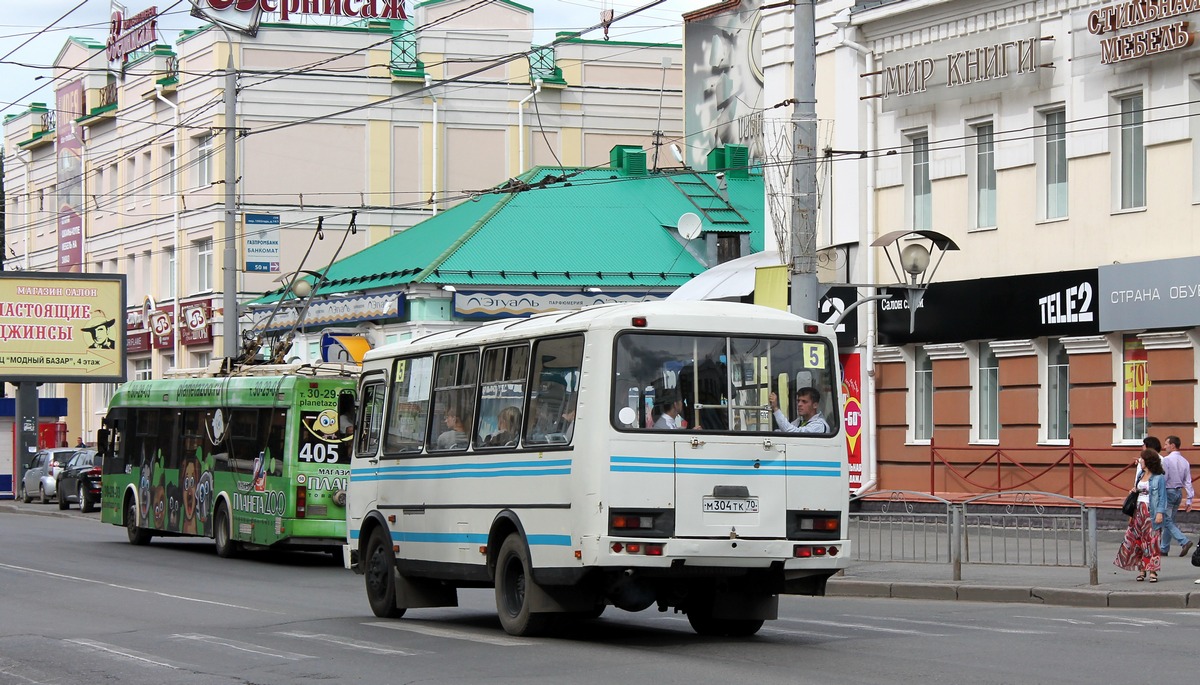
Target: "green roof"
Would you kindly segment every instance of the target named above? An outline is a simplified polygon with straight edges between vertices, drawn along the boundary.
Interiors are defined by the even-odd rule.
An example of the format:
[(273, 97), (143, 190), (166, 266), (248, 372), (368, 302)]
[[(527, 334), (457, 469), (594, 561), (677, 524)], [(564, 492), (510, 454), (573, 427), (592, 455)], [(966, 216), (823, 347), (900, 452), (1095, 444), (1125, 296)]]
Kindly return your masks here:
[[(533, 287), (675, 288), (708, 268), (691, 253), (673, 230), (682, 214), (692, 212), (701, 217), (703, 232), (748, 234), (751, 252), (763, 250), (764, 188), (761, 175), (727, 179), (727, 202), (719, 193), (715, 173), (676, 169), (642, 175), (626, 175), (617, 169), (537, 167), (499, 188), (446, 210), (406, 230), (330, 265), (320, 295), (392, 289), (414, 283), (496, 288)], [(689, 245), (701, 255), (708, 253), (701, 239)], [(282, 291), (276, 290), (256, 302), (273, 302)], [(307, 264), (304, 269), (323, 271)]]

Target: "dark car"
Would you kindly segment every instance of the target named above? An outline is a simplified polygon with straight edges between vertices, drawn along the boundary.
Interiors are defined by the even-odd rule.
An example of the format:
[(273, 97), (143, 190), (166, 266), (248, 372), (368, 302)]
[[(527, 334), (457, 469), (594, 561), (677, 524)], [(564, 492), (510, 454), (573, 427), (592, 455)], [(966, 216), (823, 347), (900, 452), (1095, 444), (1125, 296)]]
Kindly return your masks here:
[(59, 474), (57, 480), (57, 498), (60, 509), (68, 509), (71, 502), (78, 502), (82, 512), (90, 512), (99, 502), (101, 494), (101, 473), (102, 459), (95, 449), (84, 448), (78, 450)]

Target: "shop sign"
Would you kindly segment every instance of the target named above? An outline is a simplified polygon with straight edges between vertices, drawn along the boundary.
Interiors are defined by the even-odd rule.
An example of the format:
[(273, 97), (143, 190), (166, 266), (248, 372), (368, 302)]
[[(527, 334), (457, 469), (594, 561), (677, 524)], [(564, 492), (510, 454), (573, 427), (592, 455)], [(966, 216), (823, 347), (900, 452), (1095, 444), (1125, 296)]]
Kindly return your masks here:
[(403, 0), (194, 0), (194, 4), (202, 11), (206, 7), (219, 12), (230, 10), (240, 12), (250, 12), (257, 9), (264, 13), (278, 12), (280, 21), (287, 22), (292, 15), (310, 15), (355, 18), (372, 18), (402, 20), (407, 19)]
[(597, 304), (629, 302), (655, 301), (665, 299), (669, 293), (629, 292), (607, 293), (552, 292), (487, 291), (459, 291), (454, 294), (454, 313), (463, 319), (479, 319), (528, 316), (549, 311), (574, 310)]
[(1200, 326), (1200, 257), (1185, 257), (1167, 260), (1102, 266), (1099, 270), (1099, 296), (1101, 332)]
[(111, 15), (109, 36), (106, 42), (106, 53), (109, 62), (124, 61), (128, 55), (156, 41), (156, 33), (158, 12), (156, 7), (151, 7), (125, 19), (123, 7), (115, 6)]
[(211, 306), (208, 301), (182, 304), (181, 312), (180, 341), (183, 345), (206, 344), (212, 342), (211, 329)]
[[(1175, 19), (1200, 8), (1200, 0), (1137, 0), (1116, 3), (1093, 10), (1088, 14), (1087, 29), (1092, 35), (1101, 36), (1101, 64), (1110, 64), (1189, 47), (1193, 41), (1188, 21), (1178, 20), (1152, 26), (1146, 25), (1158, 21)], [(1116, 33), (1127, 29), (1131, 30), (1104, 38), (1105, 34)]]
[(1100, 308), (1097, 269), (1080, 270), (972, 280), (934, 283), (925, 291), (914, 320), (915, 327), (910, 334), (910, 314), (904, 291), (897, 289), (879, 303), (879, 343), (889, 345), (999, 339), (1007, 340), (1057, 336), (1098, 334), (1103, 316)]
[(835, 328), (838, 347), (844, 350), (858, 345), (858, 318), (856, 311), (851, 311), (849, 315), (842, 316), (846, 309), (854, 304), (859, 298), (859, 293), (856, 288), (848, 286), (832, 286), (818, 301), (819, 319), (822, 323), (831, 323), (836, 318), (841, 317), (841, 322)]
[(952, 98), (961, 99), (994, 94), (999, 88), (1007, 91), (1024, 86), (1035, 87), (1040, 69), (1044, 66), (1040, 59), (1040, 37), (1035, 29), (1023, 25), (893, 52), (884, 56), (876, 96), (883, 100), (882, 106), (885, 111), (932, 104)]

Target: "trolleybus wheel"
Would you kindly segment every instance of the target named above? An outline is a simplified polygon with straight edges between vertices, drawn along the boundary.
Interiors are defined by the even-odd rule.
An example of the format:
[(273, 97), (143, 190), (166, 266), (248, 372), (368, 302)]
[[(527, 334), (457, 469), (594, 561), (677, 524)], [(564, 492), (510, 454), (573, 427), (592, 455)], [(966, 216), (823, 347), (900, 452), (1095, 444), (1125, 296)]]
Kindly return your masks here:
[(378, 618), (401, 618), (406, 610), (396, 605), (395, 559), (389, 533), (382, 527), (378, 527), (371, 533), (366, 550), (366, 559), (364, 571), (366, 591), (372, 611)]
[(138, 512), (136, 502), (133, 497), (129, 497), (125, 511), (125, 522), (128, 539), (131, 544), (140, 546), (148, 544), (152, 538), (152, 534), (149, 530), (142, 528), (137, 525), (138, 517)]
[(497, 610), (502, 626), (507, 633), (517, 636), (532, 636), (542, 634), (548, 630), (554, 617), (544, 613), (535, 613), (530, 610), (527, 586), (532, 583), (531, 566), (526, 545), (519, 534), (511, 533), (504, 541), (498, 553), (495, 577), (495, 590)]
[(239, 543), (233, 538), (232, 525), (232, 520), (225, 505), (220, 503), (214, 517), (214, 538), (217, 555), (222, 558), (230, 558), (236, 556), (239, 551)]

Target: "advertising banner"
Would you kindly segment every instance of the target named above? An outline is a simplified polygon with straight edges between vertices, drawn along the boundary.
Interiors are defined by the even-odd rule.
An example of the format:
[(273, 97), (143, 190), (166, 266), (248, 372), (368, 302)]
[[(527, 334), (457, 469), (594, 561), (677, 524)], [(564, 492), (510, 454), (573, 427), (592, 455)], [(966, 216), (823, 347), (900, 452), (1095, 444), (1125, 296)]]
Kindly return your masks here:
[(84, 191), (83, 182), (82, 143), (75, 121), (84, 114), (84, 84), (80, 78), (56, 90), (56, 150), (57, 160), (56, 183), (57, 193), (58, 271), (76, 273), (82, 271), (83, 251), (82, 219)]
[(121, 274), (65, 274), (25, 272), (0, 272), (0, 378), (7, 381), (66, 382), (123, 382), (126, 378), (125, 349), (125, 276)]
[(863, 481), (862, 461), (863, 447), (862, 434), (865, 422), (862, 411), (862, 401), (863, 391), (861, 379), (861, 357), (858, 352), (840, 356), (843, 374), (842, 383), (842, 408), (843, 420), (846, 433), (849, 471), (849, 487), (852, 492), (861, 489)]
[(280, 235), (280, 216), (273, 214), (258, 214), (246, 213), (244, 217), (244, 238), (243, 253), (245, 257), (245, 271), (253, 273), (280, 273), (281, 250)]
[(571, 310), (599, 304), (664, 300), (669, 293), (630, 292), (612, 293), (485, 291), (459, 292), (454, 295), (454, 313), (465, 319), (481, 319), (512, 316), (527, 316), (548, 311)]
[(1099, 287), (1098, 294), (1101, 331), (1105, 332), (1178, 327), (1182, 328), (1200, 325), (1200, 263), (1200, 257), (1184, 257), (1173, 259), (1103, 266), (1099, 268)]

